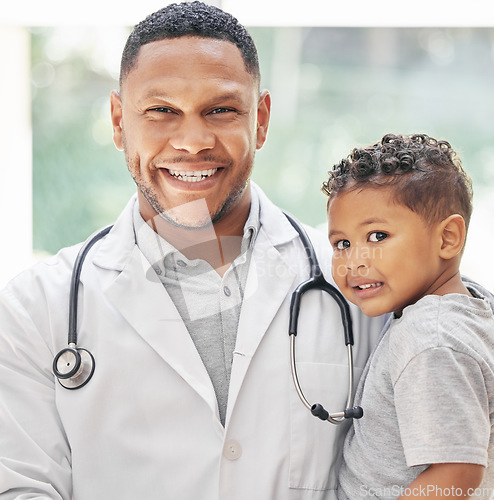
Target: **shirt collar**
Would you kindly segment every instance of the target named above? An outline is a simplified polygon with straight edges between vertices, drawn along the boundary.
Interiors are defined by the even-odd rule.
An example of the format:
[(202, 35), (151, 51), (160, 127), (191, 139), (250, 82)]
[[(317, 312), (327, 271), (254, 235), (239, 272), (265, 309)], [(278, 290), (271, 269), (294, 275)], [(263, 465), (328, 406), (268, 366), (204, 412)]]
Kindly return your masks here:
[(161, 261), (162, 262), (167, 255), (178, 251), (170, 243), (160, 236), (145, 222), (140, 213), (139, 202), (137, 201), (134, 206), (133, 214), (134, 232), (135, 230), (136, 243), (140, 250), (151, 264)]
[[(140, 213), (138, 200), (134, 205), (133, 216), (133, 220), (136, 242), (140, 250), (151, 264), (164, 260), (167, 255), (174, 253), (180, 253), (174, 246), (159, 235), (145, 222)], [(251, 189), (251, 205), (249, 215), (244, 227), (241, 249), (241, 253), (251, 250), (254, 244), (260, 228), (260, 200), (259, 195), (255, 189)]]
[(260, 202), (259, 195), (255, 189), (251, 187), (251, 205), (249, 215), (244, 227), (243, 239), (242, 244), (241, 251), (242, 253), (248, 250), (251, 250), (253, 246), (258, 233), (260, 228)]

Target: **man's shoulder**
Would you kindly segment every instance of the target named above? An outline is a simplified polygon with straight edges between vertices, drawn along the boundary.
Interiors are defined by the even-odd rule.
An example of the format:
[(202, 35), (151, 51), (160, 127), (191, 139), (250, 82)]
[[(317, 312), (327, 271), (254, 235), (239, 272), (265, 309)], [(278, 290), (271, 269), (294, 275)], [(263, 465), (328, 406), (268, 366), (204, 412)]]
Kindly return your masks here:
[(312, 240), (325, 247), (330, 247), (329, 239), (327, 235), (319, 226), (315, 227), (308, 225), (303, 225), (311, 239)]
[[(281, 231), (289, 227), (291, 232), (292, 230), (283, 209), (272, 202), (267, 195), (263, 192), (261, 188), (254, 183), (252, 183), (252, 188), (255, 190), (260, 202), (261, 210), (261, 219), (264, 224), (269, 226), (269, 231)], [(295, 217), (292, 216), (307, 233), (313, 246), (317, 248), (329, 248), (329, 242), (326, 234), (320, 229), (304, 223)], [(297, 234), (293, 228), (293, 235)]]
[(81, 244), (72, 246), (61, 249), (57, 254), (42, 259), (27, 268), (10, 280), (0, 293), (0, 297), (5, 301), (8, 297), (15, 298), (23, 303), (29, 297), (41, 296), (46, 295), (46, 289), (59, 290), (68, 293), (73, 265)]
[[(25, 294), (37, 287), (47, 284), (52, 284), (58, 287), (71, 279), (72, 272), (76, 258), (85, 242), (80, 242), (76, 244), (62, 248), (56, 254), (46, 257), (31, 265), (12, 279), (5, 288), (14, 291), (18, 291)], [(133, 196), (119, 217), (115, 224), (114, 238), (118, 238), (111, 245), (120, 248), (124, 239), (132, 239), (133, 229), (131, 217), (135, 196)]]

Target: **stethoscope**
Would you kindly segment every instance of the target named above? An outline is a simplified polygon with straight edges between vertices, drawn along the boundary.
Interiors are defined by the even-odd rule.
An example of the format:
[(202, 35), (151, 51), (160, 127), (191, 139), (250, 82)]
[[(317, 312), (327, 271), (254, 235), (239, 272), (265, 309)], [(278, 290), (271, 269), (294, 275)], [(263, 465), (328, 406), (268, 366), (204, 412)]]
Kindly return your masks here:
[(71, 279), (69, 301), (69, 313), (68, 346), (59, 351), (55, 357), (53, 363), (53, 371), (60, 384), (67, 389), (77, 389), (82, 387), (87, 384), (93, 375), (95, 366), (95, 361), (93, 356), (90, 351), (77, 345), (78, 292), (80, 283), (80, 277), (84, 261), (89, 251), (94, 244), (108, 234), (113, 225), (106, 227), (89, 238), (87, 242), (82, 246), (76, 258), (73, 269)]
[[(307, 234), (302, 226), (291, 216), (285, 213), (286, 217), (297, 232), (302, 242), (310, 264), (310, 277), (296, 288), (292, 295), (290, 307), (289, 333), (290, 339), (290, 367), (294, 385), (297, 393), (305, 407), (311, 411), (312, 415), (334, 424), (338, 424), (349, 418), (360, 419), (363, 414), (362, 408), (358, 406), (353, 407), (353, 336), (351, 314), (348, 304), (340, 292), (324, 279), (313, 247)], [(330, 414), (320, 403), (310, 404), (304, 395), (299, 382), (296, 366), (295, 351), (295, 341), (302, 297), (308, 290), (321, 290), (331, 295), (338, 305), (340, 309), (347, 349), (348, 359), (349, 385), (345, 411)], [(80, 388), (86, 385), (92, 377), (95, 369), (95, 360), (90, 351), (77, 345), (77, 331), (78, 293), (82, 269), (86, 256), (93, 245), (108, 234), (113, 226), (108, 226), (90, 237), (81, 248), (75, 261), (71, 279), (69, 301), (69, 315), (68, 346), (59, 351), (53, 362), (53, 371), (59, 382), (64, 388), (72, 390)]]
[[(334, 424), (339, 424), (348, 419), (360, 419), (363, 415), (363, 409), (359, 406), (353, 406), (353, 346), (354, 342), (351, 315), (348, 303), (340, 292), (324, 278), (317, 259), (313, 245), (303, 227), (291, 216), (285, 213), (290, 223), (298, 233), (307, 255), (310, 266), (310, 278), (299, 285), (292, 294), (290, 309), (289, 334), (290, 338), (290, 365), (293, 382), (298, 395), (305, 407), (316, 417)], [(348, 390), (345, 410), (341, 412), (329, 413), (320, 403), (310, 404), (304, 395), (299, 382), (296, 366), (295, 351), (295, 339), (297, 335), (299, 314), (303, 295), (310, 290), (318, 290), (328, 293), (336, 302), (340, 309), (348, 358)]]

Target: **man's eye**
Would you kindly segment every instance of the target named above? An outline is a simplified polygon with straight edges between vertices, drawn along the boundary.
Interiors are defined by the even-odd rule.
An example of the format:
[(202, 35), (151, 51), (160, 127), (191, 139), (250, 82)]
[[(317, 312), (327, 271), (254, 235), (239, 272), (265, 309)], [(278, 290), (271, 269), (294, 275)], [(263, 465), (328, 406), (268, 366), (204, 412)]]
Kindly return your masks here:
[(211, 111), (211, 114), (221, 114), (230, 112), (234, 111), (230, 108), (216, 108)]
[(388, 234), (381, 232), (376, 231), (376, 232), (371, 233), (369, 236), (369, 241), (372, 242), (378, 242), (383, 240), (388, 237)]
[(350, 247), (350, 242), (347, 240), (340, 240), (336, 243), (335, 248), (339, 250), (344, 250)]
[(152, 108), (148, 111), (155, 111), (161, 113), (170, 113), (174, 112), (169, 108), (165, 107), (155, 107), (157, 108)]

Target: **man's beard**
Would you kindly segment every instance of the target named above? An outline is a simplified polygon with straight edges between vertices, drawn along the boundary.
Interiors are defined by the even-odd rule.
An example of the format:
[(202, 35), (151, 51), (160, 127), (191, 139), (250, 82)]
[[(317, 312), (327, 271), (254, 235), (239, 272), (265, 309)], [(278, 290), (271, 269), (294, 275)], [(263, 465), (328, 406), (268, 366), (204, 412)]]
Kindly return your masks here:
[[(218, 222), (229, 214), (244, 194), (249, 184), (254, 158), (253, 154), (244, 167), (243, 172), (248, 172), (248, 175), (243, 175), (239, 177), (222, 204), (214, 213), (210, 213), (205, 199), (196, 199), (189, 201), (185, 201), (183, 205), (176, 206), (170, 209), (165, 209), (160, 202), (156, 193), (156, 188), (150, 183), (143, 180), (140, 174), (140, 164), (138, 155), (132, 160), (125, 150), (125, 157), (129, 171), (137, 186), (143, 196), (155, 212), (162, 218), (169, 223), (177, 227), (191, 230), (205, 228)], [(190, 214), (191, 208), (195, 213), (195, 217), (190, 220)]]

